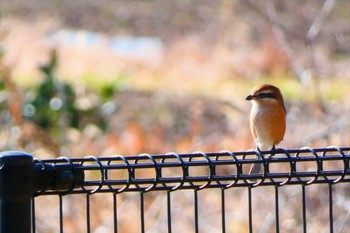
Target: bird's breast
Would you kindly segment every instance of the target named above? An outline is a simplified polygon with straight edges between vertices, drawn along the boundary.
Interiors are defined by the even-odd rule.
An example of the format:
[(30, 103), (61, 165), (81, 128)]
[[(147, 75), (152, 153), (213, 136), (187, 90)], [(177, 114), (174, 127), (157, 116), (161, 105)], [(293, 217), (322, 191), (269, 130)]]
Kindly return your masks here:
[(251, 111), (250, 117), (250, 121), (251, 129), (253, 136), (256, 140), (260, 149), (265, 150), (271, 149), (272, 145), (276, 145), (282, 141), (285, 133), (286, 125), (286, 116), (283, 107), (277, 105), (273, 105), (261, 106), (257, 104), (253, 104)]

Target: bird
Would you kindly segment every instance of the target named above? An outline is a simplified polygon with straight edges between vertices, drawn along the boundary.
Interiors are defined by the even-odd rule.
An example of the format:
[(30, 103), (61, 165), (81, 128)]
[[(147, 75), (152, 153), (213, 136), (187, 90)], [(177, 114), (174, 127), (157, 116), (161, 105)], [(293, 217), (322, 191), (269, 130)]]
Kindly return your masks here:
[[(252, 89), (250, 94), (246, 98), (245, 100), (250, 101), (252, 105), (250, 113), (250, 130), (253, 137), (256, 143), (257, 150), (260, 152), (263, 150), (270, 150), (274, 151), (276, 145), (280, 143), (283, 139), (285, 134), (286, 128), (286, 108), (285, 108), (283, 96), (279, 88), (273, 85), (269, 84), (259, 84)], [(256, 163), (252, 165), (249, 174), (256, 174), (260, 172), (263, 163)]]

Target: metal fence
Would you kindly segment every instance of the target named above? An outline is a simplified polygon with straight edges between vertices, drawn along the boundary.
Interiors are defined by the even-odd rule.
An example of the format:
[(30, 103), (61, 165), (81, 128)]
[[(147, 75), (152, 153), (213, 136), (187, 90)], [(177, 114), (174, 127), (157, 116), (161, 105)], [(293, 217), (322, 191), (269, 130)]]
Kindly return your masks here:
[[(79, 194), (85, 198), (85, 226), (86, 232), (94, 232), (91, 226), (91, 198), (96, 194), (106, 193), (111, 196), (112, 219), (113, 225), (101, 232), (126, 232), (120, 229), (120, 220), (124, 212), (118, 210), (118, 195), (134, 192), (138, 194), (139, 203), (138, 210), (138, 216), (133, 216), (133, 222), (139, 221), (139, 232), (146, 232), (145, 204), (145, 195), (151, 193), (162, 192), (166, 197), (165, 205), (158, 207), (165, 209), (166, 232), (175, 232), (174, 225), (173, 195), (183, 189), (193, 193), (192, 221), (193, 232), (205, 232), (201, 224), (199, 193), (214, 189), (219, 191), (215, 197), (219, 210), (215, 217), (219, 214), (220, 223), (215, 232), (260, 232), (255, 225), (253, 196), (255, 190), (271, 187), (273, 199), (273, 228), (265, 232), (281, 232), (282, 211), (285, 207), (281, 202), (281, 188), (288, 186), (300, 188), (300, 216), (294, 216), (300, 220), (299, 232), (314, 232), (308, 225), (308, 218), (312, 215), (312, 211), (308, 211), (311, 199), (307, 199), (307, 187), (319, 184), (325, 186), (327, 200), (323, 200), (323, 205), (327, 205), (327, 218), (321, 219), (327, 226), (326, 232), (338, 232), (334, 223), (336, 219), (341, 217), (345, 222), (350, 219), (350, 211), (344, 216), (335, 216), (334, 211), (334, 190), (336, 184), (345, 183), (350, 181), (349, 161), (350, 157), (350, 148), (327, 147), (318, 149), (306, 148), (289, 150), (279, 149), (273, 152), (248, 151), (240, 152), (223, 151), (216, 153), (209, 153), (197, 152), (189, 154), (180, 154), (172, 153), (157, 155), (142, 154), (137, 156), (124, 156), (118, 155), (107, 157), (88, 156), (84, 158), (71, 158), (63, 157), (55, 159), (41, 160), (21, 152), (4, 152), (0, 154), (0, 233), (38, 232), (36, 224), (36, 215), (38, 215), (37, 200), (50, 195), (58, 198), (58, 232), (65, 232), (64, 207), (64, 197)], [(227, 201), (236, 198), (227, 194), (229, 190), (240, 189), (248, 190), (245, 194), (247, 218), (246, 224), (241, 231), (232, 231), (229, 225), (227, 206)], [(249, 174), (249, 167), (255, 163), (261, 163), (263, 168), (260, 174)], [(346, 196), (342, 203), (347, 203)]]

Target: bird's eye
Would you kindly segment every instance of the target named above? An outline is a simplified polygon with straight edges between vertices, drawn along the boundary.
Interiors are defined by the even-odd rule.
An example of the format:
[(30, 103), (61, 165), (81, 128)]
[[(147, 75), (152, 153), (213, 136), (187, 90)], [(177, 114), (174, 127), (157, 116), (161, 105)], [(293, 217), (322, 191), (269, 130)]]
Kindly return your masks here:
[(266, 98), (270, 98), (275, 99), (278, 97), (273, 93), (261, 93), (256, 96), (261, 99)]

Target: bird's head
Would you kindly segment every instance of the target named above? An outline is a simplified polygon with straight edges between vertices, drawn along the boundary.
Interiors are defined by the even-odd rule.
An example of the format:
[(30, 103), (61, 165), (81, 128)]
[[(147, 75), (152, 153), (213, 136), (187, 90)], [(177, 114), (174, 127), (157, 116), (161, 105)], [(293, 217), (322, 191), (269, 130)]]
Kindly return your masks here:
[(246, 100), (250, 101), (254, 104), (256, 104), (262, 106), (268, 105), (277, 104), (284, 108), (284, 110), (285, 110), (283, 97), (279, 88), (275, 86), (268, 84), (260, 84), (252, 89), (251, 93), (246, 98)]

